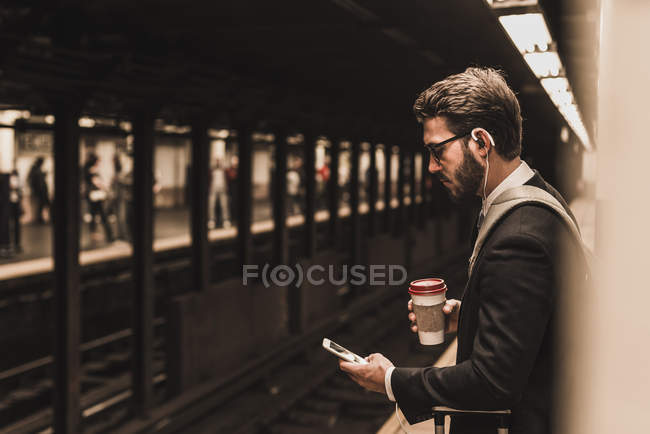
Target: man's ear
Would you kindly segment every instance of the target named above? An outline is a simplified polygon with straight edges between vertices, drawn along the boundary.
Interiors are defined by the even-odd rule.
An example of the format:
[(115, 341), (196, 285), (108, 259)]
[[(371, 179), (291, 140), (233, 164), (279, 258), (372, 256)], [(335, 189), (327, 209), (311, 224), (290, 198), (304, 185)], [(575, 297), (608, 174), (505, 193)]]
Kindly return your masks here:
[(477, 143), (477, 150), (482, 158), (487, 158), (488, 155), (493, 145), (492, 139), (490, 135), (487, 131), (482, 128), (477, 128), (472, 131), (471, 135), (473, 140)]

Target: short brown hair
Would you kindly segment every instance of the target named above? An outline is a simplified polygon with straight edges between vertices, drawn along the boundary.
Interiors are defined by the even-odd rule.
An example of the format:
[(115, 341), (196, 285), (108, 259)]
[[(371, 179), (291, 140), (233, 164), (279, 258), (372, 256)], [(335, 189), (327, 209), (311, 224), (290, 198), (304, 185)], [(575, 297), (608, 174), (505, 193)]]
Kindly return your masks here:
[(414, 114), (420, 123), (427, 118), (442, 116), (446, 119), (448, 127), (453, 134), (462, 134), (480, 126), (490, 132), (496, 144), (495, 149), (497, 153), (509, 161), (521, 154), (522, 128), (521, 110), (516, 96), (507, 84), (502, 71), (483, 67), (470, 67), (463, 72), (449, 76), (433, 85), (418, 96), (413, 107)]

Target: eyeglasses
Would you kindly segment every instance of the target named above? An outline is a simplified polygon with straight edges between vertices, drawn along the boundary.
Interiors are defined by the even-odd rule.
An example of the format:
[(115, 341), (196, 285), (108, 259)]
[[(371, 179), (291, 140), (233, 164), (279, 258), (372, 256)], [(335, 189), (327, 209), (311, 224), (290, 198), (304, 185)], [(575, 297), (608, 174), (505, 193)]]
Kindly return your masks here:
[(440, 165), (441, 163), (440, 159), (444, 151), (444, 146), (454, 141), (465, 137), (469, 135), (470, 133), (459, 134), (448, 139), (436, 144), (425, 144), (424, 146), (430, 153), (431, 157), (435, 159), (437, 164)]

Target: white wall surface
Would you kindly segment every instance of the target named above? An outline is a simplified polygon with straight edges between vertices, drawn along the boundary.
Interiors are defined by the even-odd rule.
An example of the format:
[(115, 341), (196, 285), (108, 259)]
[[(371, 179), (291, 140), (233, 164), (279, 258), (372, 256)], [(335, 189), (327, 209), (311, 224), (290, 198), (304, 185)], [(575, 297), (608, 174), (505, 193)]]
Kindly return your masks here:
[(576, 434), (610, 433), (643, 434), (650, 433), (650, 335), (650, 279), (647, 272), (650, 266), (648, 251), (650, 244), (650, 207), (647, 175), (650, 150), (648, 143), (648, 129), (650, 114), (647, 103), (650, 99), (650, 60), (647, 55), (647, 42), (650, 38), (650, 2), (634, 0), (602, 0), (600, 64), (598, 98), (599, 102), (597, 198), (598, 202), (596, 252), (600, 260), (599, 275), (593, 292), (579, 300), (571, 300), (564, 327), (571, 344), (565, 347), (566, 388), (561, 405), (565, 412), (557, 432)]

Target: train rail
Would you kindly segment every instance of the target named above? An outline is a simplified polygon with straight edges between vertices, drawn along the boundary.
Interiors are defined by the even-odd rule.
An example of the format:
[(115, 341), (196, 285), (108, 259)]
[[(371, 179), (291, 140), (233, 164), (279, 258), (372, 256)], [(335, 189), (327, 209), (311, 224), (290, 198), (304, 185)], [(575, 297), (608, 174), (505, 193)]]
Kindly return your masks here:
[[(405, 291), (392, 291), (372, 300), (362, 300), (343, 312), (341, 316), (330, 320), (306, 334), (286, 342), (273, 353), (244, 367), (227, 381), (222, 382), (210, 393), (195, 391), (178, 399), (185, 401), (168, 404), (179, 408), (175, 414), (163, 407), (146, 420), (137, 420), (119, 428), (122, 433), (224, 432), (241, 434), (248, 433), (296, 433), (311, 434), (335, 429), (341, 432), (375, 432), (385, 421), (394, 407), (381, 395), (365, 392), (340, 372), (336, 359), (319, 348), (324, 334), (361, 353), (380, 351), (399, 356), (395, 361), (401, 364), (423, 365), (432, 362), (446, 347), (441, 346), (424, 353), (412, 352), (411, 344), (417, 339), (409, 333), (405, 315)], [(460, 292), (465, 278), (465, 261), (456, 259), (447, 270), (451, 287)]]

